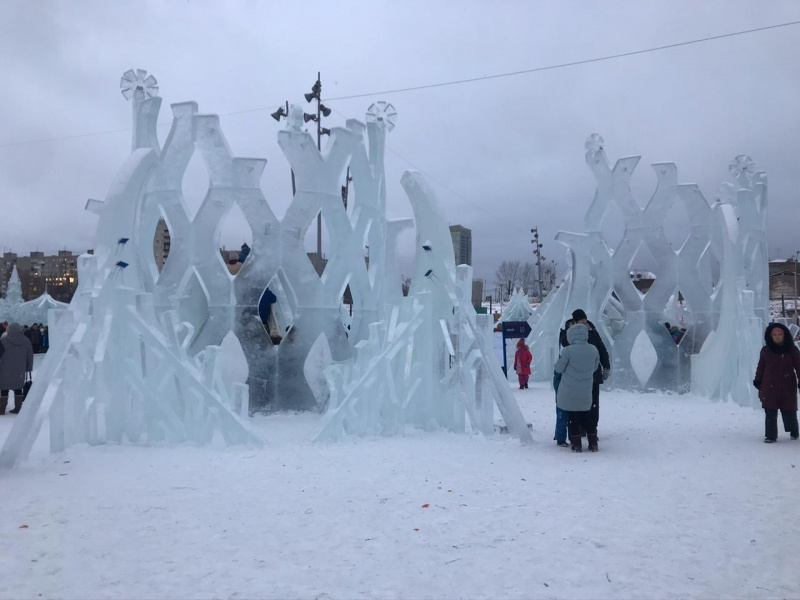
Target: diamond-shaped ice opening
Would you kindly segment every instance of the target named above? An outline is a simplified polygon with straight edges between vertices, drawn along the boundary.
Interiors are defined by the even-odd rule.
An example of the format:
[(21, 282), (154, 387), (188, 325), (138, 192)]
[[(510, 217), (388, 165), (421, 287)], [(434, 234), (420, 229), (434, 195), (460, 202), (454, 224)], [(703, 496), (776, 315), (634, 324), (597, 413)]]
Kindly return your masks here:
[(311, 347), (304, 363), (303, 370), (304, 375), (316, 399), (319, 406), (324, 408), (329, 399), (330, 393), (327, 381), (324, 375), (324, 370), (333, 363), (332, 355), (327, 338), (324, 333), (320, 333), (314, 343)]
[(650, 378), (658, 363), (658, 356), (655, 348), (647, 333), (643, 330), (637, 336), (632, 347), (630, 357), (632, 367), (641, 385), (644, 387)]
[(626, 311), (620, 300), (616, 291), (613, 291), (603, 306), (602, 316), (603, 322), (606, 327), (614, 337), (622, 331), (626, 324)]
[(171, 242), (170, 232), (166, 221), (163, 216), (159, 220), (154, 232), (153, 245), (153, 249), (154, 265), (156, 270), (156, 274), (162, 271), (166, 262), (170, 252)]
[(189, 276), (178, 297), (180, 312), (182, 320), (190, 323), (194, 328), (194, 334), (193, 339), (196, 339), (205, 324), (210, 316), (208, 296), (206, 289), (196, 271), (192, 269)]
[(653, 255), (646, 243), (642, 241), (639, 246), (631, 261), (630, 268), (630, 275), (632, 283), (640, 293), (646, 294), (655, 282), (657, 277), (655, 272), (657, 268), (658, 264), (656, 259)]
[(184, 203), (189, 219), (194, 219), (205, 198), (210, 186), (210, 180), (207, 167), (200, 151), (195, 151), (190, 160), (184, 173), (182, 181), (182, 192)]
[(219, 223), (217, 231), (217, 245), (220, 249), (221, 258), (232, 275), (236, 276), (246, 262), (253, 244), (253, 233), (245, 216), (238, 203), (234, 203)]
[(294, 322), (294, 317), (284, 288), (279, 277), (275, 275), (270, 281), (259, 299), (258, 312), (262, 323), (273, 345), (279, 345), (284, 338), (289, 334)]
[(678, 345), (685, 339), (689, 330), (691, 322), (691, 312), (685, 299), (678, 289), (670, 298), (663, 313), (663, 324), (675, 344)]
[(613, 200), (609, 205), (604, 217), (601, 232), (606, 243), (612, 251), (616, 251), (624, 238), (626, 226), (625, 218), (621, 210)]
[[(318, 275), (321, 278), (327, 265), (327, 261), (325, 248), (330, 248), (331, 241), (326, 227), (325, 220), (319, 212), (308, 228), (304, 239), (307, 257)], [(322, 253), (317, 252), (318, 245), (321, 247)], [(321, 243), (318, 244), (318, 238), (321, 233)], [(322, 225), (318, 227), (318, 219)]]
[(668, 240), (673, 250), (677, 252), (681, 249), (688, 239), (691, 231), (691, 222), (689, 214), (683, 202), (677, 197), (666, 215), (662, 223), (666, 239)]
[(720, 270), (720, 263), (710, 243), (700, 257), (697, 264), (698, 273), (704, 290), (710, 295), (714, 293), (719, 282)]

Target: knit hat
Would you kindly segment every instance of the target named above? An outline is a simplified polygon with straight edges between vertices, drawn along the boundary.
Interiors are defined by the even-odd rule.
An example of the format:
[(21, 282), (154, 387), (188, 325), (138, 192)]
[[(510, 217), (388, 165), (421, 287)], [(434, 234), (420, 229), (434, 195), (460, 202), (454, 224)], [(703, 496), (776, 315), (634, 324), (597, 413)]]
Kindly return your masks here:
[(573, 310), (572, 317), (575, 322), (585, 319), (587, 319), (587, 316), (585, 312), (581, 309), (578, 309), (574, 311)]

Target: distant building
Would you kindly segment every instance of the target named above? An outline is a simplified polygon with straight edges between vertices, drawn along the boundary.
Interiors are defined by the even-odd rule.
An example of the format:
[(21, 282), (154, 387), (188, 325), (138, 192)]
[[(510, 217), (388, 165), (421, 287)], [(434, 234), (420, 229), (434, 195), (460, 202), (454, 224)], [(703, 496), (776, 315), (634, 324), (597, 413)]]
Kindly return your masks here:
[(56, 300), (62, 302), (70, 301), (78, 285), (77, 264), (78, 255), (68, 250), (63, 250), (54, 255), (45, 255), (42, 251), (31, 252), (29, 256), (20, 256), (12, 252), (4, 253), (0, 262), (0, 294), (5, 295), (9, 278), (16, 264), (22, 287), (23, 300), (28, 301), (40, 296), (46, 291)]
[(465, 264), (472, 265), (472, 243), (471, 230), (460, 225), (452, 225), (450, 229), (454, 252), (456, 265)]
[(477, 308), (482, 306), (482, 303), (484, 299), (484, 279), (474, 279), (472, 283), (472, 305)]
[(778, 300), (784, 297), (787, 299), (794, 298), (795, 292), (795, 284), (800, 285), (800, 264), (792, 259), (787, 260), (773, 260), (769, 262), (769, 296), (771, 300)]
[(157, 268), (159, 272), (162, 270), (170, 251), (170, 243), (171, 245), (170, 234), (164, 219), (159, 219), (153, 242), (153, 250)]

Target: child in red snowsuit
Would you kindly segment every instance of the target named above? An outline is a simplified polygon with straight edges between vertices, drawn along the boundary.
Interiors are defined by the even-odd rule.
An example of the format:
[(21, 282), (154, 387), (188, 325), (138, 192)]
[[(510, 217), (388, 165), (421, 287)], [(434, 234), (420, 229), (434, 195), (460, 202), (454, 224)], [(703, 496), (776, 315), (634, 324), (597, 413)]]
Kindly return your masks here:
[(515, 354), (514, 368), (517, 373), (520, 386), (520, 389), (528, 389), (528, 380), (531, 370), (532, 354), (522, 338), (517, 342), (517, 350)]

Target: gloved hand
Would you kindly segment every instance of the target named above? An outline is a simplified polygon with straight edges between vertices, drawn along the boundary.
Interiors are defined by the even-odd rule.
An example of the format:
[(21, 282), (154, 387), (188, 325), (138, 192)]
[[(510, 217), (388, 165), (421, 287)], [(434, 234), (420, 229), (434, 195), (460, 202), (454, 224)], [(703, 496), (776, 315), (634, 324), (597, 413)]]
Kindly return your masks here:
[(753, 386), (758, 390), (760, 390), (762, 383), (763, 382), (754, 380), (753, 382)]
[(604, 382), (609, 378), (610, 374), (610, 369), (605, 369), (605, 367), (602, 371), (602, 377)]

